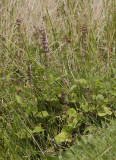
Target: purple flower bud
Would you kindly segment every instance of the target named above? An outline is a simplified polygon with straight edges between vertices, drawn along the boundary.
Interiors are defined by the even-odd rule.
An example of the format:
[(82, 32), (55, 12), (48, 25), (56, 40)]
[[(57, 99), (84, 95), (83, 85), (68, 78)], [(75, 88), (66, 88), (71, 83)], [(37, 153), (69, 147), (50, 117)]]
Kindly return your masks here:
[(19, 19), (16, 20), (17, 27), (20, 31), (21, 20)]
[(44, 60), (45, 66), (47, 66), (48, 56), (47, 58), (48, 48), (48, 44), (46, 40), (46, 34), (44, 30), (45, 29), (40, 29), (42, 30), (39, 30), (41, 37), (41, 41), (40, 45), (41, 43), (43, 50), (44, 55), (45, 53)]
[(47, 42), (43, 42), (45, 41), (41, 42), (42, 45), (47, 45)]
[(82, 45), (83, 43), (83, 57), (84, 59), (87, 48), (87, 37), (88, 31), (86, 23), (86, 15), (84, 15), (84, 21), (85, 21), (81, 29), (82, 29), (82, 34), (83, 40)]
[(87, 32), (82, 32), (83, 34), (87, 34)]
[(86, 26), (84, 26), (83, 25), (82, 30), (87, 30)]
[(64, 105), (65, 103), (66, 105), (65, 99), (65, 95), (64, 91), (61, 91), (61, 99)]
[(71, 42), (66, 35), (65, 37), (64, 35), (64, 39), (66, 40), (66, 43), (70, 43)]
[(31, 80), (31, 76), (30, 67), (28, 64), (27, 74), (29, 82)]

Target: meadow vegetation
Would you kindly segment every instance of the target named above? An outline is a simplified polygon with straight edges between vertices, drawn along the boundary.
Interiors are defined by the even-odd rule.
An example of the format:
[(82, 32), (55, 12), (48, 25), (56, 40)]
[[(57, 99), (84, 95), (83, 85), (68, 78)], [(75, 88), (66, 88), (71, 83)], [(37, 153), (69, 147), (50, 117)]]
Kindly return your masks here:
[[(114, 139), (116, 131), (115, 127), (116, 107), (116, 4), (115, 0), (67, 0), (1, 0), (0, 3), (0, 160), (43, 160), (63, 159), (61, 152), (70, 147), (70, 151), (64, 152), (64, 158), (71, 155), (75, 159), (88, 160), (97, 158), (102, 160), (102, 155), (105, 156), (103, 159), (113, 160), (115, 156), (114, 149), (110, 155), (105, 154), (108, 148), (113, 148), (111, 144), (116, 143)], [(99, 141), (104, 144), (103, 153), (100, 146), (98, 147)], [(106, 127), (112, 124), (111, 135)], [(97, 145), (97, 149), (90, 155), (84, 153), (86, 147), (86, 153), (92, 152)], [(99, 135), (98, 131), (105, 136), (104, 141)], [(98, 139), (95, 137), (96, 130)], [(105, 126), (102, 133), (102, 127)], [(114, 122), (110, 122), (112, 118)], [(79, 150), (79, 154), (75, 151)]]

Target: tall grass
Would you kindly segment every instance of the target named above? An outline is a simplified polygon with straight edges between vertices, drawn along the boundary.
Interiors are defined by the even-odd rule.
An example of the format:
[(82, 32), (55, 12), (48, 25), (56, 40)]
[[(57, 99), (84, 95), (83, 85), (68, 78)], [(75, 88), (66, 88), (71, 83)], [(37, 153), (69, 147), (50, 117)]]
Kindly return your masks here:
[(116, 95), (116, 46), (116, 15), (115, 8), (116, 4), (114, 0), (88, 0), (84, 1), (55, 0), (35, 0), (19, 0), (1, 0), (0, 5), (1, 8), (0, 13), (0, 71), (0, 123), (0, 159), (41, 159), (47, 155), (55, 156), (57, 154), (63, 149), (69, 145), (73, 145), (75, 141), (76, 135), (83, 134), (87, 127), (93, 123), (99, 126), (102, 120), (115, 115)]

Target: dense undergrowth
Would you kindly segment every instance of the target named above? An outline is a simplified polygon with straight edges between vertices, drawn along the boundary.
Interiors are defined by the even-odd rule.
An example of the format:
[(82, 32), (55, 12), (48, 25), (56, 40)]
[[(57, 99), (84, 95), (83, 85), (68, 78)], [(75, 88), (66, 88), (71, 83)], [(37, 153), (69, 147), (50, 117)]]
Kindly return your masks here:
[[(116, 30), (116, 23), (115, 0), (95, 2), (91, 0), (85, 1), (86, 2), (73, 0), (71, 1), (52, 1), (46, 2), (42, 1), (32, 2), (30, 0), (28, 5), (26, 1), (12, 1), (2, 0), (0, 3), (1, 8), (0, 15), (1, 30), (0, 31), (0, 107), (0, 159), (10, 160), (19, 159), (29, 160), (44, 159), (53, 159), (47, 156), (55, 157), (63, 150), (75, 144), (78, 137), (94, 132), (97, 127), (101, 126), (103, 121), (108, 123), (108, 119), (116, 117)], [(49, 7), (54, 4), (53, 10)]]
[(84, 160), (115, 160), (116, 154), (116, 121), (111, 121), (108, 125), (108, 127), (105, 123), (105, 125), (102, 125), (102, 129), (98, 127), (96, 131), (94, 133), (82, 136), (78, 138), (78, 136), (76, 142), (78, 144), (73, 146), (65, 152), (62, 153), (59, 157), (60, 160), (79, 160), (83, 159)]

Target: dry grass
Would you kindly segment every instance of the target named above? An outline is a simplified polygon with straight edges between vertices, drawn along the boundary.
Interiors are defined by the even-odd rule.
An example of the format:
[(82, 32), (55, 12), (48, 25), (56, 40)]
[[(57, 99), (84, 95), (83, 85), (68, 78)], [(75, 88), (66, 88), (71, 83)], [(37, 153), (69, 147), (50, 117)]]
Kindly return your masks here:
[[(93, 1), (95, 0), (90, 0), (90, 2), (87, 0), (83, 2), (81, 0), (77, 1), (75, 1), (69, 2), (74, 6), (72, 12), (71, 8), (68, 8), (68, 1), (64, 0), (63, 1), (59, 0), (9, 0), (4, 0), (6, 1), (1, 1), (1, 31), (0, 31), (2, 35), (9, 39), (14, 32), (15, 28), (15, 22), (18, 18), (22, 20), (22, 29), (25, 33), (27, 37), (28, 40), (31, 40), (34, 31), (33, 27), (34, 23), (37, 27), (44, 26), (43, 16), (48, 16), (48, 13), (46, 12), (46, 8), (48, 9), (49, 13), (50, 16), (54, 25), (54, 29), (55, 27), (59, 33), (60, 31), (59, 25), (60, 26), (64, 27), (64, 19), (61, 14), (60, 12), (64, 10), (60, 8), (64, 5), (64, 9), (66, 13), (67, 17), (64, 18), (69, 18), (72, 24), (73, 29), (75, 30), (76, 25), (78, 25), (77, 23), (81, 23), (83, 15), (84, 14), (85, 14), (89, 17), (89, 24), (91, 24), (91, 29), (94, 25), (96, 29), (96, 33), (99, 34), (101, 33), (105, 25), (106, 20), (105, 13), (111, 11), (111, 7), (112, 7), (111, 1), (104, 0), (99, 0)], [(73, 15), (77, 16), (77, 22), (75, 20)], [(90, 18), (90, 13), (92, 14)], [(59, 13), (56, 11), (60, 11)], [(71, 13), (74, 12), (74, 14)]]
[[(88, 0), (84, 1), (78, 0), (79, 1), (74, 0), (70, 2), (66, 0), (9, 0), (1, 0), (1, 9), (0, 14), (1, 26), (0, 35), (6, 39), (7, 46), (10, 46), (12, 42), (15, 46), (19, 40), (17, 37), (17, 31), (16, 20), (19, 19), (21, 20), (21, 32), (24, 36), (26, 43), (30, 45), (35, 44), (38, 46), (39, 42), (39, 37), (37, 33), (37, 29), (43, 28), (45, 29), (50, 51), (48, 55), (51, 60), (50, 65), (54, 66), (62, 72), (61, 69), (62, 64), (60, 62), (63, 57), (59, 60), (57, 58), (58, 49), (60, 53), (64, 52), (63, 47), (66, 47), (64, 39), (64, 36), (71, 33), (70, 37), (69, 37), (72, 42), (73, 40), (73, 46), (68, 48), (67, 52), (68, 66), (71, 73), (71, 68), (75, 68), (75, 73), (78, 67), (75, 59), (74, 48), (80, 44), (80, 55), (83, 51), (81, 47), (81, 37), (82, 35), (81, 28), (85, 20), (89, 30), (88, 44), (91, 43), (91, 35), (93, 34), (94, 39), (97, 39), (96, 44), (97, 49), (99, 40), (103, 42), (103, 45), (98, 47), (103, 50), (108, 51), (107, 46), (105, 39), (106, 34), (104, 30), (109, 20), (109, 17), (112, 18), (110, 12), (113, 5), (113, 1), (103, 0)], [(98, 53), (98, 57), (100, 57), (101, 61), (101, 67), (104, 71), (104, 60), (101, 59), (102, 53)], [(54, 51), (51, 50), (52, 46), (56, 44), (57, 42), (59, 47)], [(92, 57), (96, 54), (96, 50), (94, 50), (94, 55), (92, 55), (90, 51), (91, 57), (92, 62)], [(66, 73), (65, 63), (63, 69)], [(55, 40), (53, 33), (57, 35)], [(74, 80), (75, 78), (72, 72), (71, 74)], [(87, 17), (84, 19), (84, 15)]]

